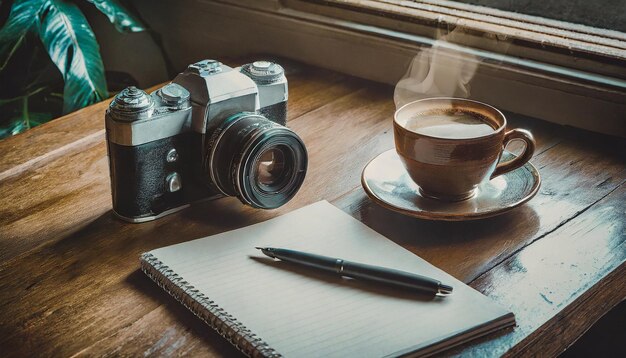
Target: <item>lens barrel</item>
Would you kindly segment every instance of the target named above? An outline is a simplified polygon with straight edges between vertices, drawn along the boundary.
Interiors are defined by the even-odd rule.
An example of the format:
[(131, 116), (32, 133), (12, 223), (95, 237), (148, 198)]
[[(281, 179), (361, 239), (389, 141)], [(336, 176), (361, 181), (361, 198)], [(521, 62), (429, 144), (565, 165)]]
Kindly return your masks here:
[(303, 142), (293, 131), (262, 116), (254, 113), (243, 112), (232, 116), (225, 120), (210, 141), (205, 162), (205, 167), (210, 180), (221, 193), (228, 196), (236, 196), (245, 204), (258, 208), (271, 209), (279, 207), (287, 202), (296, 194), (303, 182), (306, 173), (308, 160), (306, 149)]

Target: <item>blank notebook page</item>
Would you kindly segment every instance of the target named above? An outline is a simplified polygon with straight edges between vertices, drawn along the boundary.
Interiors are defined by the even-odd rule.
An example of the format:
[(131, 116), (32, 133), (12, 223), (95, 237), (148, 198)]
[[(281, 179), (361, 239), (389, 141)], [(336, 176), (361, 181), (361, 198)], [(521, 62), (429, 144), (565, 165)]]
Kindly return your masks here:
[[(512, 323), (513, 315), (478, 292), (379, 234), (327, 202), (322, 201), (262, 223), (220, 234), (155, 250), (150, 253), (245, 326), (279, 353), (288, 357), (376, 357), (401, 354), (426, 348), (448, 341), (448, 345), (465, 340), (468, 332), (477, 330), (487, 332), (498, 321)], [(398, 269), (432, 277), (455, 288), (451, 296), (431, 298), (391, 288), (378, 288), (374, 285), (315, 271), (266, 258), (255, 246), (266, 246), (293, 249), (365, 263)]]

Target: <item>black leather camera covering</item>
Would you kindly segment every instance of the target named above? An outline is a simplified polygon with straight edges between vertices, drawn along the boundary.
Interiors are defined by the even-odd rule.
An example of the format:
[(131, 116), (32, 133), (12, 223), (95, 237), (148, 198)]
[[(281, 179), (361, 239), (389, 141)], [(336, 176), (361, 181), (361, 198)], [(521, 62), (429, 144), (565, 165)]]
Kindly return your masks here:
[[(164, 211), (189, 203), (193, 186), (197, 187), (192, 174), (192, 165), (201, 163), (199, 150), (201, 139), (199, 134), (193, 133), (185, 133), (136, 146), (123, 146), (108, 141), (108, 146), (113, 202), (113, 207), (119, 215), (129, 218), (138, 218), (157, 215)], [(173, 172), (178, 173), (182, 180), (182, 189), (176, 192), (170, 193), (167, 189), (166, 177)], [(167, 162), (167, 154), (173, 147), (177, 150), (178, 158), (175, 162)]]
[(286, 126), (287, 118), (287, 102), (285, 101), (271, 105), (261, 108), (258, 112), (265, 117), (270, 120), (281, 125)]

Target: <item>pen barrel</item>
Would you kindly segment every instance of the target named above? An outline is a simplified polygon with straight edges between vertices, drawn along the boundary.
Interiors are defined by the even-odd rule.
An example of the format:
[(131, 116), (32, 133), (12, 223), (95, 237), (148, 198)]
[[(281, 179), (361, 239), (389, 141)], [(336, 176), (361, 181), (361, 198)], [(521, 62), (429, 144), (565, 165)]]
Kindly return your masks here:
[(272, 249), (272, 254), (277, 258), (283, 261), (289, 262), (322, 270), (332, 272), (338, 272), (338, 264), (344, 261), (337, 259), (315, 254), (286, 249)]
[(440, 293), (449, 295), (452, 291), (452, 287), (442, 284), (438, 280), (404, 271), (354, 262), (308, 253), (288, 249), (272, 248), (262, 248), (261, 250), (270, 257), (300, 265), (331, 272), (339, 275), (356, 279), (371, 281), (380, 284), (399, 287), (406, 289), (422, 291), (434, 294)]
[(359, 279), (377, 282), (384, 284), (433, 293), (438, 293), (441, 282), (431, 278), (403, 271), (364, 264), (346, 261), (344, 261), (342, 269), (340, 273), (344, 276)]

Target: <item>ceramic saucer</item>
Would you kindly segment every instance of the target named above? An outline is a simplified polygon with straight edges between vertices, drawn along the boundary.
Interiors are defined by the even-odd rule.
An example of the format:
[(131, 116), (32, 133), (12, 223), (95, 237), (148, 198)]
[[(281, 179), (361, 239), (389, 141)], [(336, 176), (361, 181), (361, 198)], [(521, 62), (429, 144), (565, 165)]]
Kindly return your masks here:
[[(380, 205), (394, 211), (418, 218), (434, 220), (458, 221), (478, 219), (495, 216), (506, 212), (530, 200), (538, 191), (540, 184), (540, 175), (534, 166), (530, 162), (515, 170), (497, 177), (480, 185), (474, 197), (460, 202), (446, 202), (425, 197), (420, 194), (419, 188), (410, 178), (400, 160), (394, 148), (381, 154), (368, 163), (363, 171), (361, 181), (366, 192), (371, 199)], [(515, 156), (505, 150), (502, 160), (508, 160)]]

